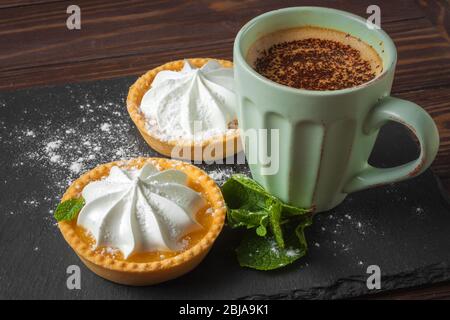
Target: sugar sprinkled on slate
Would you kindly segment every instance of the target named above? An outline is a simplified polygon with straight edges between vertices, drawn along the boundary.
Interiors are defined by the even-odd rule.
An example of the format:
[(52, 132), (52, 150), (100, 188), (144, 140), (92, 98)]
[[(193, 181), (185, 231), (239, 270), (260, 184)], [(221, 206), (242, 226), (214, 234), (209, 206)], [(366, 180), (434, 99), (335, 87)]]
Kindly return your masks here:
[(221, 186), (227, 179), (231, 177), (231, 176), (234, 172), (233, 167), (229, 166), (224, 168), (219, 168), (215, 170), (209, 172), (209, 174), (211, 177), (213, 179)]
[[(45, 211), (51, 214), (58, 201), (69, 184), (82, 173), (101, 163), (139, 156), (150, 155), (138, 147), (140, 137), (133, 133), (135, 129), (126, 112), (125, 106), (121, 103), (114, 103), (102, 104), (98, 103), (89, 96), (79, 101), (79, 107), (61, 116), (64, 121), (51, 114), (40, 114), (44, 111), (28, 106), (16, 110), (14, 125), (9, 125), (9, 121), (1, 121), (0, 129), (2, 134), (1, 144), (2, 150), (10, 151), (15, 155), (7, 165), (14, 171), (17, 180), (25, 182), (30, 179), (43, 181), (40, 186), (46, 192), (40, 192), (17, 195), (22, 199), (14, 199), (16, 204), (10, 203), (11, 207), (17, 208), (17, 202), (21, 202), (21, 207), (31, 208), (48, 207)], [(27, 170), (30, 166), (43, 176), (27, 178)], [(28, 210), (15, 210), (16, 212), (33, 211)], [(50, 195), (42, 198), (42, 193)], [(8, 186), (8, 180), (3, 181)]]

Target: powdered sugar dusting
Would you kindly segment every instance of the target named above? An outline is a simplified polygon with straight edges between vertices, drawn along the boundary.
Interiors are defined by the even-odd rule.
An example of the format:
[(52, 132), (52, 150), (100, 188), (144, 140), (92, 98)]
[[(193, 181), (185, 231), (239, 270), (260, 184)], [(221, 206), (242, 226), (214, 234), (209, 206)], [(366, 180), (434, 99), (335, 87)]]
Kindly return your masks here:
[(111, 124), (109, 123), (104, 123), (100, 125), (100, 130), (104, 132), (110, 132), (111, 126)]
[[(29, 134), (29, 129), (17, 128), (10, 136), (24, 136), (28, 138), (34, 138), (35, 147), (25, 153), (23, 158), (28, 161), (32, 161), (49, 169), (49, 173), (58, 181), (65, 180), (67, 183), (61, 182), (59, 186), (64, 187), (81, 173), (101, 163), (140, 155), (137, 142), (139, 141), (135, 135), (130, 136), (131, 126), (122, 104), (97, 104), (93, 101), (79, 106), (78, 119), (74, 121), (68, 121), (57, 127), (52, 123), (48, 122), (39, 125), (33, 131), (34, 135)], [(66, 177), (62, 177), (61, 171), (66, 172)]]
[(83, 163), (81, 163), (85, 160), (83, 158), (79, 158), (79, 159), (75, 161), (70, 164), (69, 169), (71, 172), (75, 174), (80, 173), (83, 167)]
[[(70, 97), (70, 104), (76, 107), (61, 108), (58, 99), (36, 103), (46, 106), (45, 110), (36, 108), (32, 105), (14, 108), (14, 112), (9, 117), (14, 117), (13, 121), (5, 119), (0, 115), (1, 149), (7, 154), (11, 154), (10, 161), (5, 165), (9, 167), (8, 173), (2, 184), (8, 188), (8, 184), (21, 179), (26, 179), (31, 174), (35, 191), (18, 194), (0, 205), (7, 210), (1, 210), (12, 215), (28, 211), (35, 214), (44, 211), (48, 215), (44, 217), (53, 223), (52, 214), (63, 193), (69, 184), (83, 173), (102, 163), (141, 156), (158, 156), (145, 143), (128, 117), (124, 101), (125, 87), (122, 99), (114, 99), (115, 102), (107, 102), (87, 94), (83, 98)], [(69, 89), (62, 96), (72, 94)]]
[(210, 177), (215, 180), (217, 184), (222, 185), (227, 180), (231, 177), (231, 175), (235, 173), (233, 167), (234, 166), (226, 166), (224, 167), (218, 168), (209, 172)]

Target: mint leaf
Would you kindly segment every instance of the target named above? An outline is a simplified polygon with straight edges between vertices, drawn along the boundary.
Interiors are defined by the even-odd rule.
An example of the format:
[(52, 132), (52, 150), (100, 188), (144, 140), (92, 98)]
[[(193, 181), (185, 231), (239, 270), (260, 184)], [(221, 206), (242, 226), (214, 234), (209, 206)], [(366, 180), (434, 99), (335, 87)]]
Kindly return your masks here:
[(56, 209), (54, 215), (55, 218), (58, 222), (63, 221), (69, 221), (74, 219), (77, 215), (84, 205), (85, 203), (84, 199), (81, 196), (80, 198), (76, 198), (67, 200), (59, 204)]
[(257, 227), (261, 225), (266, 226), (267, 224), (268, 213), (262, 210), (260, 211), (251, 211), (244, 208), (239, 209), (228, 209), (228, 223), (232, 228), (243, 227), (252, 228)]
[(312, 224), (312, 217), (308, 217), (308, 218), (299, 223), (295, 229), (295, 235), (296, 235), (299, 242), (299, 246), (304, 249), (307, 250), (307, 242), (304, 233), (304, 229)]
[(256, 233), (257, 235), (262, 237), (266, 236), (267, 232), (267, 228), (265, 226), (261, 225), (256, 228)]
[(240, 174), (236, 174), (226, 181), (222, 188), (222, 192), (229, 208), (236, 209), (244, 208), (250, 211), (257, 211), (266, 209), (266, 201), (271, 198), (275, 198), (265, 191), (263, 187), (256, 182), (244, 175)]
[(301, 208), (293, 206), (286, 204), (283, 203), (282, 206), (282, 216), (283, 218), (287, 218), (297, 216), (303, 216), (313, 211), (313, 208), (305, 209), (307, 208)]
[(233, 176), (222, 186), (222, 191), (228, 207), (228, 211), (227, 218), (229, 226), (233, 228), (242, 227), (249, 229), (256, 228), (256, 234), (264, 237), (267, 233), (267, 227), (270, 223), (271, 230), (277, 232), (277, 238), (282, 237), (278, 227), (280, 223), (280, 212), (281, 204), (278, 199), (266, 192), (263, 187), (245, 175), (238, 174)]
[(282, 204), (280, 203), (282, 202), (277, 199), (270, 199), (268, 202), (268, 207), (270, 223), (271, 230), (274, 236), (275, 240), (280, 248), (284, 248), (283, 232), (282, 231), (280, 223), (282, 208)]
[(261, 192), (259, 193), (270, 195), (260, 184), (245, 175), (241, 174), (234, 174), (228, 181), (227, 179), (227, 184), (229, 181), (229, 185), (233, 183), (235, 188), (237, 184), (244, 186), (246, 189), (251, 190), (255, 192)]
[(229, 226), (233, 228), (242, 227), (249, 229), (256, 228), (257, 235), (264, 236), (267, 234), (267, 227), (269, 227), (279, 247), (283, 248), (284, 244), (283, 235), (281, 227), (281, 223), (286, 223), (286, 219), (307, 214), (310, 210), (296, 207), (283, 203), (277, 198), (273, 196), (254, 180), (242, 174), (236, 174), (226, 181), (222, 188), (222, 192), (228, 207), (228, 211), (227, 218)]
[(300, 221), (294, 221), (299, 225), (292, 223), (284, 228), (284, 234), (288, 234), (284, 249), (279, 247), (273, 235), (265, 237), (259, 237), (252, 233), (246, 234), (238, 248), (236, 250), (239, 263), (242, 267), (247, 267), (259, 270), (271, 270), (280, 268), (292, 263), (305, 255), (307, 251), (307, 244), (303, 229), (311, 224), (311, 217)]
[(287, 246), (284, 249), (279, 247), (273, 236), (261, 237), (253, 233), (247, 233), (244, 237), (240, 245), (236, 250), (238, 260), (240, 265), (244, 267), (247, 267), (259, 270), (271, 270), (283, 267), (294, 262), (306, 254), (306, 252), (297, 247)]
[(255, 181), (248, 177), (242, 174), (236, 174), (229, 178), (222, 187), (222, 191), (228, 206), (231, 208), (236, 208), (245, 207), (248, 209), (254, 208), (265, 209), (268, 207), (267, 200), (277, 200), (281, 202), (282, 210), (282, 216), (287, 217), (303, 215), (309, 213), (313, 210), (311, 209), (300, 208), (283, 203), (277, 198), (269, 193), (260, 185)]
[(293, 262), (306, 254), (307, 244), (304, 233), (304, 229), (311, 224), (311, 209), (298, 208), (284, 203), (279, 199), (269, 193), (260, 185), (245, 175), (238, 174), (233, 176), (223, 185), (222, 190), (228, 209), (227, 217), (229, 226), (233, 228), (243, 227), (256, 230), (246, 235), (237, 249), (238, 262), (243, 266), (261, 270), (270, 270), (282, 267)]

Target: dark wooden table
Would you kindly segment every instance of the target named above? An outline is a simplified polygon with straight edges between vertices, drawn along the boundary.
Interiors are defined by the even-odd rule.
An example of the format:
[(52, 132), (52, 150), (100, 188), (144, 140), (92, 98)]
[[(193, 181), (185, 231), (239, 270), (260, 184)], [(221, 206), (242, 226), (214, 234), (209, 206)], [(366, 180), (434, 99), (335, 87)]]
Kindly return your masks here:
[[(366, 8), (375, 1), (365, 0), (265, 1), (261, 0), (183, 1), (106, 1), (12, 0), (1, 0), (0, 5), (0, 91), (31, 87), (141, 74), (150, 69), (167, 61), (189, 57), (211, 57), (232, 59), (232, 45), (236, 33), (246, 21), (264, 12), (283, 7), (303, 5), (325, 6), (345, 10), (366, 17)], [(440, 130), (441, 144), (438, 156), (432, 167), (450, 193), (450, 0), (387, 0), (375, 2), (381, 7), (381, 26), (392, 37), (398, 48), (399, 58), (393, 90), (393, 95), (413, 101), (422, 106), (432, 115)], [(380, 294), (370, 298), (395, 299), (450, 299), (450, 283)], [(68, 30), (66, 26), (67, 6), (77, 4), (81, 9), (81, 30)]]

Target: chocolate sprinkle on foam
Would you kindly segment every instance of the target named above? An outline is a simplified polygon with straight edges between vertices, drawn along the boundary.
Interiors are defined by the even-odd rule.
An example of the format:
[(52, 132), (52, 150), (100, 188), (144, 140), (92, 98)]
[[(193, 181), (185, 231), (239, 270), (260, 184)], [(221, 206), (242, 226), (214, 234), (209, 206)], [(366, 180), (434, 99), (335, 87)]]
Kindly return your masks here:
[(267, 50), (262, 52), (255, 62), (255, 70), (262, 75), (273, 81), (290, 87), (311, 90), (336, 90), (358, 86), (371, 80), (376, 77), (376, 72), (372, 68), (369, 62), (363, 59), (360, 52), (356, 49), (350, 46), (336, 41), (330, 40), (311, 38), (306, 39), (297, 40), (275, 44)]

